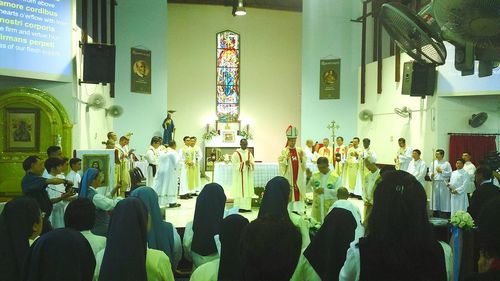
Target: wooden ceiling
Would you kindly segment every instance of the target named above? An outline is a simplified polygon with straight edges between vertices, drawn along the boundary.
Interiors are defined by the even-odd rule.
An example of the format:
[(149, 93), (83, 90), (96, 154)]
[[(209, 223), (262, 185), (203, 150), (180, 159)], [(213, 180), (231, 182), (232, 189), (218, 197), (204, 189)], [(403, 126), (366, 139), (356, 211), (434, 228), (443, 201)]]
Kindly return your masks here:
[[(302, 0), (244, 0), (244, 7), (267, 9), (289, 11), (302, 12)], [(237, 2), (237, 0), (168, 0), (168, 3), (187, 4), (195, 4), (214, 5), (233, 6), (233, 3)]]

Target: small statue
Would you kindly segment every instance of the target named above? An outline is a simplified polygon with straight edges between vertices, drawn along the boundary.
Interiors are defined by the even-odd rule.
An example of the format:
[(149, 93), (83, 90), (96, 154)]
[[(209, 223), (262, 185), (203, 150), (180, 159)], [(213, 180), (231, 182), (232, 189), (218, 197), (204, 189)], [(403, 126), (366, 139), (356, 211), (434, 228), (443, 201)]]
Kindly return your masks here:
[(164, 130), (163, 137), (163, 145), (168, 146), (171, 141), (174, 140), (175, 136), (175, 127), (174, 122), (171, 116), (171, 114), (175, 112), (174, 110), (168, 110), (167, 118), (163, 121), (162, 126)]

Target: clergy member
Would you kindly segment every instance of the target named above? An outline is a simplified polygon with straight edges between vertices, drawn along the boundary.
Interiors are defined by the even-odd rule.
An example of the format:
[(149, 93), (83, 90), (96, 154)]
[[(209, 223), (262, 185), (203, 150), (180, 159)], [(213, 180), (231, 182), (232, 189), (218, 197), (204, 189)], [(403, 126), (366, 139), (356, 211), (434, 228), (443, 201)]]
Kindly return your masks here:
[(176, 147), (176, 142), (172, 140), (167, 148), (165, 153), (161, 153), (159, 157), (159, 166), (155, 181), (153, 188), (158, 195), (159, 205), (162, 206), (166, 205), (170, 208), (173, 208), (181, 206), (177, 202), (177, 175), (176, 171), (178, 164), (179, 158), (179, 154), (175, 151)]
[(360, 183), (360, 179), (359, 175), (360, 165), (359, 167), (360, 158), (362, 155), (362, 150), (359, 146), (360, 140), (358, 137), (354, 137), (352, 143), (352, 147), (349, 148), (347, 152), (347, 157), (346, 162), (347, 166), (345, 180), (345, 184), (349, 191), (349, 192), (354, 194), (358, 196), (362, 196), (362, 187)]
[[(361, 156), (359, 160), (359, 171), (358, 176), (360, 177), (359, 180), (356, 180), (356, 184), (361, 186), (361, 190), (364, 190), (365, 176), (370, 173), (370, 172), (364, 163), (365, 159), (370, 158), (373, 163), (377, 163), (376, 162), (377, 157), (375, 152), (370, 146), (371, 142), (369, 138), (364, 138), (362, 142), (363, 143), (363, 147), (361, 152)], [(360, 188), (356, 187), (355, 190)]]
[(322, 224), (330, 208), (337, 199), (337, 191), (340, 182), (339, 177), (334, 171), (330, 170), (328, 158), (324, 157), (318, 157), (317, 163), (318, 171), (314, 172), (308, 184), (308, 189), (313, 191), (313, 199), (311, 217)]
[(202, 188), (201, 177), (201, 173), (202, 165), (201, 165), (203, 157), (203, 153), (201, 148), (197, 143), (197, 139), (194, 135), (190, 138), (191, 142), (191, 145), (194, 151), (195, 173), (196, 174), (195, 181), (194, 193), (191, 195), (197, 196), (199, 192), (200, 192)]
[(342, 172), (343, 174), (343, 169), (344, 161), (346, 157), (346, 148), (343, 143), (344, 141), (343, 137), (339, 136), (336, 138), (336, 142), (337, 146), (335, 147), (334, 154), (334, 163), (333, 163), (335, 171), (340, 178), (341, 182), (344, 182)]
[(333, 151), (331, 147), (329, 147), (329, 138), (324, 138), (323, 141), (323, 147), (320, 148), (318, 152), (319, 156), (321, 157), (325, 157), (328, 159), (329, 163), (333, 163)]
[(155, 177), (158, 169), (159, 153), (159, 148), (162, 143), (162, 141), (161, 137), (155, 136), (150, 140), (150, 145), (146, 152), (145, 157), (145, 158), (149, 165), (147, 170), (148, 172), (146, 178), (146, 185), (151, 187), (155, 185)]
[(435, 155), (436, 159), (434, 160), (429, 172), (432, 180), (432, 192), (433, 196), (432, 209), (435, 217), (449, 218), (450, 214), (451, 195), (447, 185), (448, 180), (449, 181), (452, 171), (451, 165), (448, 161), (444, 160), (444, 150), (440, 149), (437, 149)]
[(254, 194), (254, 183), (253, 174), (255, 162), (252, 154), (248, 148), (248, 141), (244, 138), (240, 140), (240, 149), (238, 149), (232, 154), (231, 160), (233, 165), (232, 192), (234, 199), (234, 206), (239, 206), (239, 212), (251, 212), (251, 201)]
[(464, 167), (463, 169), (467, 172), (470, 177), (470, 183), (468, 187), (466, 189), (467, 194), (471, 194), (475, 191), (475, 187), (474, 183), (475, 179), (475, 173), (476, 169), (475, 165), (471, 162), (471, 157), (470, 153), (466, 152), (462, 152), (462, 158), (465, 162)]
[(403, 138), (399, 138), (398, 141), (399, 149), (396, 158), (394, 159), (396, 166), (396, 170), (401, 170), (406, 171), (408, 170), (408, 166), (410, 162), (412, 159), (412, 149), (406, 145), (406, 140)]
[(461, 210), (466, 212), (468, 205), (468, 200), (466, 190), (470, 182), (470, 178), (466, 171), (463, 169), (465, 162), (462, 158), (458, 158), (455, 164), (456, 170), (451, 173), (450, 181), (448, 187), (451, 193), (451, 216), (457, 212)]
[(306, 144), (306, 149), (305, 147), (304, 152), (306, 156), (306, 163), (311, 165), (316, 162), (317, 156), (316, 158), (316, 154), (314, 151), (314, 145), (313, 140), (309, 139), (308, 139), (305, 144)]
[(422, 187), (425, 187), (425, 176), (427, 172), (427, 168), (425, 163), (423, 159), (421, 159), (421, 151), (417, 149), (414, 149), (412, 153), (412, 158), (414, 159), (410, 161), (407, 172), (411, 174), (421, 183)]
[(375, 190), (377, 185), (381, 180), (380, 169), (375, 165), (376, 160), (370, 156), (364, 159), (364, 165), (368, 172), (364, 174), (363, 194), (363, 198), (365, 209), (364, 220), (366, 222), (371, 212), (373, 205), (373, 199)]
[(305, 191), (306, 179), (305, 175), (306, 165), (306, 158), (302, 149), (295, 146), (298, 133), (297, 128), (290, 125), (286, 130), (287, 142), (286, 146), (282, 151), (278, 159), (280, 170), (280, 174), (288, 180), (291, 190), (291, 199), (288, 207), (289, 211), (295, 211), (301, 213), (305, 213)]
[(125, 191), (130, 187), (130, 183), (129, 166), (129, 148), (128, 150), (129, 137), (123, 136), (119, 140), (119, 144), (116, 144), (116, 149), (118, 153), (119, 165), (118, 179), (117, 183), (120, 187), (118, 195), (125, 198)]
[(194, 194), (195, 186), (196, 175), (195, 164), (195, 152), (191, 144), (191, 137), (187, 136), (183, 138), (185, 145), (179, 152), (179, 160), (181, 165), (180, 186), (179, 195), (180, 193), (180, 199), (187, 199), (191, 198), (191, 194)]

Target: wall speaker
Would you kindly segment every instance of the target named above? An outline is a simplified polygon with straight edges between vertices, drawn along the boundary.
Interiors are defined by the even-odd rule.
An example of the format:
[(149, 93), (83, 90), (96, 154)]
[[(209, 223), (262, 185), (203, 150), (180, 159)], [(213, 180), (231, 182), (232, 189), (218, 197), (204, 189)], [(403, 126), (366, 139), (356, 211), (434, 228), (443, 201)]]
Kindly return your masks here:
[(83, 83), (111, 83), (115, 82), (115, 57), (116, 49), (115, 45), (100, 44), (90, 43), (85, 43), (82, 48), (83, 54)]
[(413, 61), (404, 63), (403, 76), (402, 93), (403, 95), (418, 96), (424, 97), (425, 96), (431, 96), (434, 94), (437, 74), (436, 70), (436, 66), (432, 64), (424, 64)]

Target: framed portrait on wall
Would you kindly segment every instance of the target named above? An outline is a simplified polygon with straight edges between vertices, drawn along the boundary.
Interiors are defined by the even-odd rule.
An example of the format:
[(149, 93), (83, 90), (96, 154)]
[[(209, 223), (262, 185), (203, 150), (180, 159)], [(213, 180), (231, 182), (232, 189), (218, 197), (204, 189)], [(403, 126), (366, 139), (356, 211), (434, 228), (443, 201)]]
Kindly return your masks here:
[(340, 77), (341, 59), (324, 59), (320, 61), (320, 88), (319, 99), (340, 99)]
[(106, 190), (111, 189), (115, 186), (115, 161), (114, 157), (115, 157), (113, 149), (104, 149), (100, 150), (76, 150), (76, 157), (82, 159), (82, 173), (85, 173), (89, 168), (93, 168), (97, 169), (102, 176), (103, 180), (100, 186), (107, 186)]
[(39, 109), (31, 108), (7, 108), (5, 111), (5, 120), (6, 124), (5, 129), (5, 150), (11, 152), (39, 151), (40, 141), (40, 113)]
[(222, 139), (224, 143), (234, 143), (236, 139), (236, 131), (223, 131), (222, 134)]
[(151, 94), (151, 50), (146, 50), (131, 48), (131, 92), (140, 93)]

